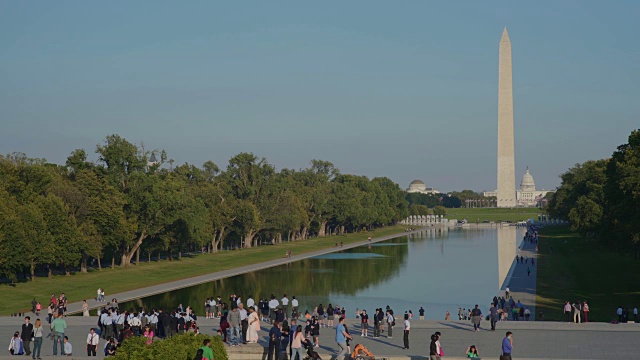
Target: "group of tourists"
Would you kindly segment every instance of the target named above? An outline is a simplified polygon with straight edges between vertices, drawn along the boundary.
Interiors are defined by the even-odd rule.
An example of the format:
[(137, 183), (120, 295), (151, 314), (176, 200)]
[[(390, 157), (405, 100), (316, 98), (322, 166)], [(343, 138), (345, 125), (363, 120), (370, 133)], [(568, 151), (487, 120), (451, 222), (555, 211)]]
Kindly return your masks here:
[[(34, 359), (41, 359), (41, 350), (45, 331), (40, 318), (36, 319), (35, 324), (32, 324), (30, 316), (26, 316), (20, 331), (16, 331), (10, 341), (9, 350), (10, 354), (15, 355), (23, 355), (30, 356)], [(67, 326), (63, 314), (53, 313), (53, 319), (49, 325), (50, 333), (45, 337), (53, 339), (53, 355), (56, 356), (60, 347), (60, 355), (72, 355), (72, 346), (68, 338), (64, 333)], [(31, 342), (33, 342), (33, 353), (31, 350)]]
[[(634, 321), (632, 322), (637, 323), (639, 322), (638, 315), (638, 309), (639, 308), (635, 307), (631, 310), (628, 308), (620, 306), (619, 305), (616, 311), (617, 319), (618, 324), (619, 323), (626, 323), (630, 321)], [(631, 316), (632, 314), (633, 318), (632, 320)]]
[(577, 300), (572, 303), (570, 301), (566, 301), (564, 307), (565, 319), (566, 323), (584, 323), (588, 322), (588, 317), (590, 309), (588, 303), (584, 301)]

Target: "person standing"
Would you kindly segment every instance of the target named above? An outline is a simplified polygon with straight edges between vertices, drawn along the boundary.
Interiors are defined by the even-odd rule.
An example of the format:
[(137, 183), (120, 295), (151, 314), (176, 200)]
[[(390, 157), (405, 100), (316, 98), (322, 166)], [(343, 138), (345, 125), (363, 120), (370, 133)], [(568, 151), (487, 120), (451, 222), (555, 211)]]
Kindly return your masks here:
[(419, 318), (420, 320), (424, 320), (424, 317), (425, 311), (422, 306), (421, 306), (419, 310)]
[(289, 299), (288, 299), (286, 294), (284, 294), (282, 300), (281, 298), (282, 310), (283, 310), (285, 319), (288, 319), (289, 317)]
[(513, 332), (506, 332), (506, 335), (502, 342), (502, 353), (501, 360), (510, 360), (512, 359), (511, 355), (513, 346), (512, 333)]
[(380, 335), (380, 321), (378, 316), (380, 311), (379, 309), (376, 309), (376, 311), (374, 315), (373, 314), (374, 326), (374, 333), (373, 337), (377, 339)]
[(21, 333), (21, 337), (25, 354), (26, 356), (31, 355), (30, 346), (31, 339), (33, 335), (33, 324), (30, 323), (30, 318), (31, 317), (27, 316), (24, 318), (25, 322), (22, 326)]
[(297, 326), (293, 335), (291, 345), (291, 360), (296, 360), (296, 355), (298, 355), (300, 360), (304, 360), (305, 356), (304, 355), (304, 349), (302, 346), (303, 333), (302, 332), (302, 326)]
[(95, 332), (94, 328), (91, 328), (89, 333), (87, 337), (87, 356), (96, 356), (96, 353), (97, 347), (99, 343), (99, 337)]
[(391, 313), (389, 309), (388, 311), (387, 309), (386, 314), (387, 319), (386, 319), (388, 327), (388, 333), (387, 338), (392, 338), (393, 326), (395, 322), (394, 316)]
[(344, 318), (341, 317), (336, 327), (336, 335), (335, 340), (338, 345), (340, 349), (339, 353), (336, 356), (335, 360), (343, 360), (347, 350), (347, 344), (346, 342), (347, 338), (352, 339), (352, 338), (346, 331), (344, 324)]
[(230, 336), (229, 340), (231, 346), (236, 346), (240, 344), (238, 338), (240, 334), (240, 314), (238, 311), (237, 307), (232, 307), (231, 311), (228, 315), (227, 320), (230, 326)]
[(213, 351), (211, 348), (211, 340), (207, 339), (206, 338), (203, 342), (203, 346), (199, 349), (203, 351), (203, 355), (202, 359), (205, 360), (213, 360)]
[(361, 318), (361, 336), (366, 337), (368, 337), (368, 333), (369, 323), (368, 324), (369, 317), (365, 309), (363, 309), (360, 316)]
[(583, 322), (587, 323), (588, 321), (589, 306), (587, 302), (585, 301), (584, 300), (582, 308), (583, 314)]
[(498, 320), (499, 313), (497, 308), (495, 307), (493, 303), (492, 303), (490, 308), (489, 310), (490, 314), (491, 331), (495, 331), (496, 324)]
[(84, 317), (86, 317), (90, 316), (89, 311), (88, 302), (87, 304), (86, 300), (83, 300), (82, 309), (82, 313)]
[(292, 299), (291, 303), (292, 309), (292, 316), (297, 318), (300, 314), (299, 315), (298, 309), (299, 303), (295, 296), (293, 296)]
[(580, 301), (575, 301), (572, 306), (573, 310), (573, 315), (574, 323), (581, 323), (581, 316), (582, 310)]
[(242, 343), (247, 345), (248, 318), (248, 314), (246, 309), (244, 309), (244, 305), (245, 304), (241, 303), (237, 306), (239, 307), (238, 313), (239, 311), (240, 317), (242, 336)]
[(431, 338), (430, 349), (430, 360), (440, 360), (439, 350), (437, 345), (438, 337), (436, 334), (432, 334), (430, 340)]
[(40, 359), (42, 343), (43, 343), (43, 332), (42, 323), (40, 319), (37, 319), (34, 326), (33, 330), (34, 342), (34, 346), (32, 358), (35, 359)]
[(258, 332), (260, 329), (260, 322), (257, 313), (253, 307), (249, 307), (248, 325), (247, 338), (247, 342), (252, 343), (258, 343)]
[[(571, 306), (569, 301), (566, 301), (565, 305), (564, 306), (565, 317), (566, 323), (570, 323), (571, 317)], [(621, 314), (621, 311), (620, 312)]]
[(404, 345), (403, 349), (409, 349), (409, 336), (411, 325), (410, 326), (409, 315), (405, 313), (404, 318), (404, 330), (403, 339)]
[(282, 335), (279, 322), (275, 321), (274, 320), (273, 327), (270, 329), (269, 334), (268, 359), (269, 360), (273, 360), (274, 353), (276, 355), (276, 359), (278, 359), (280, 339)]
[(51, 324), (51, 328), (53, 333), (53, 355), (57, 357), (57, 344), (60, 344), (61, 355), (65, 355), (64, 343), (65, 331), (67, 327), (66, 321), (62, 317), (62, 316), (54, 313), (54, 319)]
[(508, 286), (507, 286), (505, 290), (505, 297), (508, 301), (510, 299), (509, 292), (510, 294), (510, 290)]
[(472, 315), (472, 320), (474, 327), (474, 331), (477, 332), (480, 330), (480, 325), (482, 317), (482, 313), (477, 304), (476, 304), (474, 309), (473, 309), (471, 313)]

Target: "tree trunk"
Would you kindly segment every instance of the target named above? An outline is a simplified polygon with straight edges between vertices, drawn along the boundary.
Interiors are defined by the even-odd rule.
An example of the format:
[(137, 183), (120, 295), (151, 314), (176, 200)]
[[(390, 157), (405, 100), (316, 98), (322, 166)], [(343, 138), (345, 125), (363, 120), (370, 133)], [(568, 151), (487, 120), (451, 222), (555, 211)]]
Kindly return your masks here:
[(151, 261), (151, 251), (149, 251), (148, 254), (148, 263), (152, 262)]
[(253, 245), (253, 240), (255, 233), (254, 231), (247, 231), (249, 232), (245, 233), (244, 240), (244, 248), (251, 248)]
[(143, 229), (137, 241), (133, 247), (134, 248), (128, 249), (126, 250), (128, 251), (123, 251), (122, 258), (122, 263), (119, 265), (126, 267), (130, 265), (133, 257), (142, 244), (144, 240), (147, 236), (146, 232), (146, 228), (144, 229)]
[(173, 255), (172, 250), (173, 249), (169, 248), (168, 253), (168, 259), (169, 261), (173, 261)]
[(182, 251), (180, 247), (178, 254), (178, 260), (181, 260), (182, 258)]
[(161, 258), (161, 252), (159, 249), (158, 253), (157, 258), (156, 262), (157, 261), (159, 262)]
[(116, 253), (112, 254), (112, 260), (111, 267), (112, 269), (115, 268), (115, 254)]
[(326, 236), (326, 231), (327, 221), (321, 221), (320, 223), (318, 237), (322, 237)]
[(302, 229), (301, 234), (301, 238), (299, 239), (303, 240), (306, 240), (307, 238), (308, 227), (306, 226), (305, 225)]
[(136, 265), (139, 265), (140, 261), (140, 248), (138, 248), (138, 250), (136, 252)]
[(82, 254), (81, 265), (81, 273), (87, 273), (87, 256), (86, 254)]
[(30, 266), (31, 281), (33, 281), (35, 277), (35, 262), (33, 261), (31, 261)]
[(48, 269), (48, 278), (52, 278), (52, 273), (51, 266), (49, 266)]
[(101, 259), (98, 255), (97, 259), (98, 267), (99, 270), (103, 269), (101, 267)]

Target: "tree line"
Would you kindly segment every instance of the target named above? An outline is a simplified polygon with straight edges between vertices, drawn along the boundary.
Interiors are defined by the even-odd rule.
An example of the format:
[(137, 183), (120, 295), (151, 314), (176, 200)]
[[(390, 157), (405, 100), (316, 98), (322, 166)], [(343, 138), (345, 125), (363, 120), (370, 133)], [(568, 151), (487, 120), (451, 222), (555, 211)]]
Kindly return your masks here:
[(628, 143), (618, 146), (610, 158), (598, 160), (592, 160), (576, 165), (561, 175), (562, 183), (549, 202), (547, 211), (553, 217), (567, 219), (574, 230), (585, 236), (596, 236), (613, 244), (625, 247), (634, 246), (637, 251), (640, 240), (640, 130), (633, 130), (628, 138)]
[(231, 158), (224, 170), (209, 160), (200, 167), (186, 163), (175, 167), (164, 151), (148, 151), (117, 135), (111, 135), (96, 147), (97, 161), (91, 163), (84, 148), (73, 151), (64, 165), (53, 164), (18, 153), (0, 157), (0, 270), (5, 277), (15, 281), (23, 273), (33, 278), (39, 270), (50, 274), (56, 269), (68, 272), (79, 266), (83, 273), (94, 262), (99, 270), (104, 261), (111, 260), (111, 266), (127, 266), (140, 260), (141, 253), (149, 259), (163, 255), (170, 259), (186, 250), (203, 249), (215, 253), (224, 248), (247, 248), (286, 241), (304, 240), (311, 236), (324, 236), (386, 226), (403, 219), (409, 214), (405, 193), (397, 184), (385, 177), (369, 179), (363, 176), (343, 174), (330, 162), (313, 159), (308, 167), (300, 170), (284, 169), (278, 171), (267, 160), (248, 153), (241, 153)]

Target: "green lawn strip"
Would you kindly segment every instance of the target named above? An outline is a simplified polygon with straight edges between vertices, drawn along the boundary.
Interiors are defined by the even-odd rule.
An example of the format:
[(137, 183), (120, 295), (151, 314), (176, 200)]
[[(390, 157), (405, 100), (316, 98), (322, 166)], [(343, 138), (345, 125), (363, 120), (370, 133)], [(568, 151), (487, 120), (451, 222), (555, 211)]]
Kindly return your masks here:
[[(625, 253), (612, 249), (592, 238), (586, 239), (571, 231), (566, 227), (548, 227), (541, 230), (541, 238), (539, 244), (536, 310), (543, 310), (545, 320), (553, 320), (564, 321), (563, 306), (566, 301), (585, 300), (589, 303), (590, 311), (589, 320), (607, 322), (613, 320), (616, 316), (615, 312), (618, 306), (628, 307), (632, 313), (633, 307), (640, 306), (640, 262), (636, 261), (631, 252)], [(553, 246), (553, 254), (550, 253)]]
[(486, 220), (491, 221), (510, 221), (515, 222), (525, 220), (532, 218), (536, 219), (541, 210), (534, 208), (516, 208), (512, 209), (496, 208), (451, 208), (447, 210), (446, 218), (461, 220), (466, 219), (470, 222), (482, 222)]
[(43, 304), (43, 309), (47, 306), (51, 294), (64, 292), (71, 303), (85, 299), (94, 298), (99, 287), (105, 290), (106, 297), (110, 299), (110, 295), (122, 292), (211, 273), (282, 258), (287, 250), (291, 250), (294, 255), (334, 247), (336, 242), (347, 244), (365, 240), (370, 236), (379, 237), (395, 234), (402, 236), (405, 229), (403, 226), (394, 226), (370, 231), (298, 241), (234, 251), (225, 251), (215, 254), (204, 254), (171, 261), (166, 260), (147, 262), (125, 268), (104, 268), (100, 271), (91, 271), (87, 273), (77, 273), (66, 276), (62, 275), (51, 278), (36, 278), (35, 280), (11, 285), (0, 285), (3, 300), (0, 304), (0, 315), (7, 315), (32, 308), (30, 302), (34, 297)]

